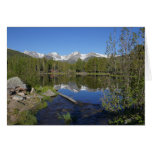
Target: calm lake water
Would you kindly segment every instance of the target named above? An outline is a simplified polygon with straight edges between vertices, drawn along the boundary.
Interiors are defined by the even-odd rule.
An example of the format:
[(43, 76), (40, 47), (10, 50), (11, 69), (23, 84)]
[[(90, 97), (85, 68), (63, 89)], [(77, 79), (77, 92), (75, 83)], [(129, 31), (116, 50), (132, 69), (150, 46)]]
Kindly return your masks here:
[(120, 91), (120, 87), (124, 81), (122, 78), (114, 78), (106, 76), (73, 76), (69, 77), (65, 76), (56, 76), (46, 75), (41, 77), (41, 85), (45, 86), (46, 85), (53, 85), (55, 89), (59, 92), (72, 98), (79, 102), (78, 103), (77, 105), (76, 105), (64, 98), (58, 95), (57, 97), (50, 99), (50, 101), (47, 101), (48, 105), (46, 108), (40, 110), (37, 114), (38, 124), (41, 125), (64, 125), (66, 124), (63, 119), (59, 119), (57, 115), (62, 115), (67, 113), (68, 112), (70, 113), (72, 120), (73, 121), (69, 124), (76, 125), (106, 125), (108, 122), (109, 118), (111, 118), (111, 115), (103, 109), (102, 105), (102, 101), (104, 97), (109, 95), (113, 90), (113, 88), (118, 89), (116, 90)]

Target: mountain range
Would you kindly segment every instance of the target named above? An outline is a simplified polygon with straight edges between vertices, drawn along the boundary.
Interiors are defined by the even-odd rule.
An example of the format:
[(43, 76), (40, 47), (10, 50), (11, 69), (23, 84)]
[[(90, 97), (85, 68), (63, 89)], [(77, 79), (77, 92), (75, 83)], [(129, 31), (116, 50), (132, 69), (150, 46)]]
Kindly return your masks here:
[(102, 57), (107, 58), (107, 55), (96, 53), (92, 52), (87, 54), (80, 54), (82, 53), (78, 52), (77, 51), (72, 53), (68, 55), (62, 55), (64, 56), (57, 54), (59, 53), (53, 52), (51, 52), (46, 55), (44, 54), (39, 53), (32, 51), (24, 51), (24, 54), (28, 55), (35, 58), (42, 58), (44, 57), (48, 59), (52, 59), (56, 61), (65, 61), (70, 63), (74, 63), (75, 62), (79, 59), (84, 60), (82, 61), (86, 61), (90, 58), (95, 57)]

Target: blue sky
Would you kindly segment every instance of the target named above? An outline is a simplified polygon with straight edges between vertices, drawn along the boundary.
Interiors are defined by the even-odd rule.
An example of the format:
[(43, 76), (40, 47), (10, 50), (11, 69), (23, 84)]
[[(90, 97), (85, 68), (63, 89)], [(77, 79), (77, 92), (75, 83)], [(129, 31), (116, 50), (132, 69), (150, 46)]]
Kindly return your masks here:
[[(7, 47), (22, 52), (26, 50), (33, 51), (46, 54), (50, 52), (56, 52), (60, 54), (61, 55), (66, 55), (70, 53), (76, 51), (80, 51), (78, 52), (86, 54), (84, 53), (94, 52), (98, 53), (105, 54), (106, 44), (106, 40), (108, 40), (109, 34), (113, 33), (114, 29), (116, 30), (117, 34), (117, 36), (119, 36), (121, 29), (120, 27), (116, 28), (112, 27), (8, 27), (7, 32)], [(133, 31), (137, 32), (140, 28), (132, 28)]]

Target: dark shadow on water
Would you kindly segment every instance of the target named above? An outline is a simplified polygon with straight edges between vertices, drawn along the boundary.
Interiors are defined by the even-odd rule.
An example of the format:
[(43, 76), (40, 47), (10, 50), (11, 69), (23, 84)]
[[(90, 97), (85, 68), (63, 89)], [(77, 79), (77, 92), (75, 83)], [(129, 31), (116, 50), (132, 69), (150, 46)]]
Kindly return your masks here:
[(101, 107), (102, 106), (97, 104), (83, 103), (79, 102), (78, 104), (74, 104), (67, 100), (62, 97), (58, 96), (52, 101), (54, 102), (49, 102), (48, 100), (48, 107), (45, 108), (39, 111), (37, 114), (38, 125), (66, 125), (66, 124), (63, 119), (59, 119), (58, 116), (58, 114), (64, 114), (68, 112), (70, 113), (72, 120), (71, 125), (107, 125), (108, 121), (108, 117), (107, 112), (103, 111)]

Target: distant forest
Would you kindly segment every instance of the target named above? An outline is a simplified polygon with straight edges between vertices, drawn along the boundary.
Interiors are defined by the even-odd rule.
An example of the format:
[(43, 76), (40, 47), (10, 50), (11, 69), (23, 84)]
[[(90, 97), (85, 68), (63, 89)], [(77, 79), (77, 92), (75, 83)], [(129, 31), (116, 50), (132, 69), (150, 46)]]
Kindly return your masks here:
[(87, 61), (83, 61), (79, 58), (76, 63), (70, 64), (71, 63), (57, 61), (49, 60), (45, 58), (40, 59), (36, 58), (33, 58), (20, 52), (9, 49), (6, 51), (8, 52), (7, 65), (8, 71), (7, 69), (8, 75), (7, 73), (8, 78), (15, 76), (20, 76), (23, 80), (28, 82), (35, 81), (35, 76), (40, 74), (47, 73), (73, 74), (85, 72), (88, 73), (97, 74), (95, 73), (101, 74), (118, 75), (133, 76), (144, 77), (144, 65), (145, 35), (144, 28), (140, 28), (139, 32), (137, 33), (131, 31), (130, 28), (122, 28), (121, 34), (119, 38), (120, 39), (116, 38), (116, 32), (113, 32), (115, 33), (109, 35), (109, 40), (107, 40), (107, 45), (105, 54), (107, 54), (108, 58), (91, 58)]

